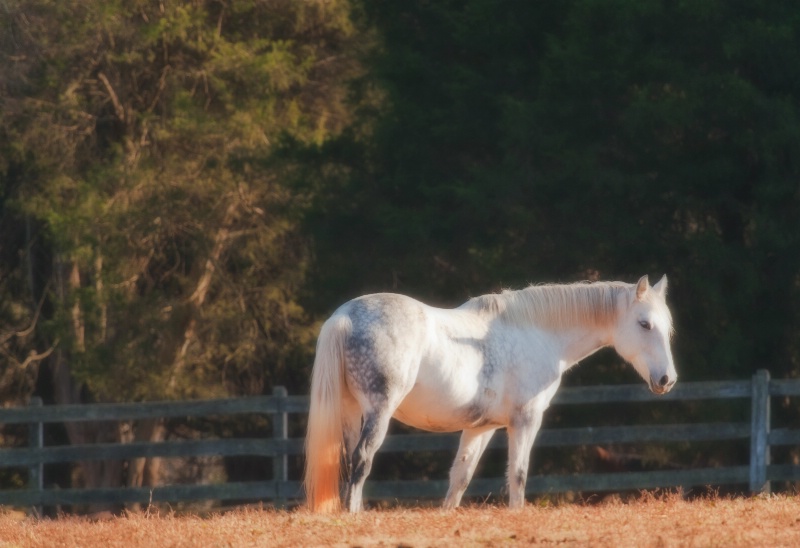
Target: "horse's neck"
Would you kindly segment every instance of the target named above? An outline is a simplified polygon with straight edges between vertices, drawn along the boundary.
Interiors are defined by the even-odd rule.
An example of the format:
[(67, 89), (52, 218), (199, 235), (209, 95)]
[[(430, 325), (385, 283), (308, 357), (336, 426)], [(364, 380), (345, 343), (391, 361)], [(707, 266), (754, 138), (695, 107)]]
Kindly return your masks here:
[[(532, 321), (548, 330), (556, 338), (562, 371), (567, 369), (603, 347), (612, 345), (616, 310), (624, 288), (606, 284), (583, 285), (578, 284), (571, 286), (558, 286), (532, 287), (510, 296), (512, 307), (524, 310), (534, 310)], [(518, 317), (523, 315), (512, 309), (509, 315)]]
[(559, 348), (562, 372), (576, 364), (580, 361), (602, 348), (612, 344), (611, 335), (606, 330), (595, 327), (584, 326), (561, 330), (556, 333), (557, 344)]
[[(548, 333), (553, 337), (547, 345), (554, 349), (562, 368), (562, 372), (598, 350), (613, 343), (612, 322), (609, 316), (614, 313), (617, 298), (622, 290), (615, 286), (597, 285), (577, 288), (583, 292), (579, 298), (583, 299), (576, 304), (577, 297), (561, 287), (533, 287), (523, 290), (495, 295), (487, 295), (475, 298), (464, 304), (461, 308), (477, 314), (489, 323), (497, 319), (522, 328), (529, 327)], [(541, 292), (551, 292), (556, 294), (542, 300)], [(581, 307), (587, 307), (592, 313), (585, 313)]]

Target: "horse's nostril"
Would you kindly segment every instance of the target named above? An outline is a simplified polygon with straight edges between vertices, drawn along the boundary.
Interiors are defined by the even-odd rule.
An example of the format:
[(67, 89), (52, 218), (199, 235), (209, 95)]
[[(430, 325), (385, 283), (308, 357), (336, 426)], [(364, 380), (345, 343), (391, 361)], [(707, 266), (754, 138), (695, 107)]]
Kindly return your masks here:
[(669, 381), (669, 377), (666, 375), (664, 375), (660, 380), (660, 386), (662, 386), (662, 387), (667, 385)]

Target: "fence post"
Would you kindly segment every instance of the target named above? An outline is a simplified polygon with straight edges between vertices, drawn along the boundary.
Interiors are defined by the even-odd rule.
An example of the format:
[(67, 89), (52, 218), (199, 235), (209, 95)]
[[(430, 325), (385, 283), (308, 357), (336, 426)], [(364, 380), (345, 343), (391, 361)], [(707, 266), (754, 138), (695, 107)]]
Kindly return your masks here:
[[(41, 461), (33, 461), (28, 468), (28, 489), (41, 493), (43, 489), (43, 465)], [(43, 422), (33, 422), (29, 424), (29, 448), (40, 449), (44, 447), (43, 428)], [(31, 407), (41, 407), (43, 404), (42, 399), (38, 397), (31, 397), (28, 406)], [(37, 517), (41, 517), (42, 513), (42, 506), (37, 504), (31, 508)]]
[(757, 371), (752, 378), (751, 401), (751, 440), (750, 463), (750, 492), (755, 493), (762, 492), (767, 494), (770, 490), (770, 483), (767, 479), (767, 468), (770, 463), (770, 448), (768, 442), (770, 427), (770, 405), (769, 384), (770, 376), (768, 371), (763, 369)]
[[(285, 387), (276, 385), (273, 389), (273, 396), (278, 397), (277, 412), (272, 414), (272, 434), (274, 440), (288, 440), (288, 414), (285, 410), (285, 399), (288, 393)], [(284, 482), (288, 481), (288, 457), (286, 453), (286, 447), (285, 442), (282, 446), (282, 453), (273, 457), (273, 479), (275, 483), (276, 491), (276, 496), (274, 503), (276, 507), (285, 507), (286, 499), (283, 492), (284, 486)]]

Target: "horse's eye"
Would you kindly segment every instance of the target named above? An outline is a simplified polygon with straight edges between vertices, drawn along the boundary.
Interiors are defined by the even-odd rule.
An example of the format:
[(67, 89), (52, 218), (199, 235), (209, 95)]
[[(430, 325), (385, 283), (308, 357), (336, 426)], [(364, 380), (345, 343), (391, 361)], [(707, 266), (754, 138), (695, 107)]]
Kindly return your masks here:
[(652, 330), (653, 326), (649, 321), (645, 320), (641, 320), (640, 319), (639, 324), (643, 329), (648, 330)]

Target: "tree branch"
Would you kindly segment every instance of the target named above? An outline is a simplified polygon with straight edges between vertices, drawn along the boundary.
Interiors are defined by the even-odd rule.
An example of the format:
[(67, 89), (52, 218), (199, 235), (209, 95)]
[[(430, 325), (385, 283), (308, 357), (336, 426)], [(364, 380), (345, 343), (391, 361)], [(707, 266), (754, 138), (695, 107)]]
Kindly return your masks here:
[(109, 95), (114, 107), (116, 115), (123, 124), (126, 120), (125, 115), (125, 110), (118, 97), (105, 74), (102, 72), (98, 72), (98, 77), (105, 87)]
[(50, 356), (57, 346), (60, 340), (56, 339), (56, 340), (50, 348), (44, 352), (38, 353), (32, 350), (26, 359), (17, 367), (22, 370), (27, 368), (30, 363), (34, 362), (38, 362)]
[(47, 288), (46, 287), (38, 304), (30, 325), (26, 328), (20, 331), (13, 331), (1, 334), (0, 335), (0, 345), (4, 344), (14, 337), (21, 338), (26, 337), (32, 333), (37, 325), (40, 312), (43, 305)]

